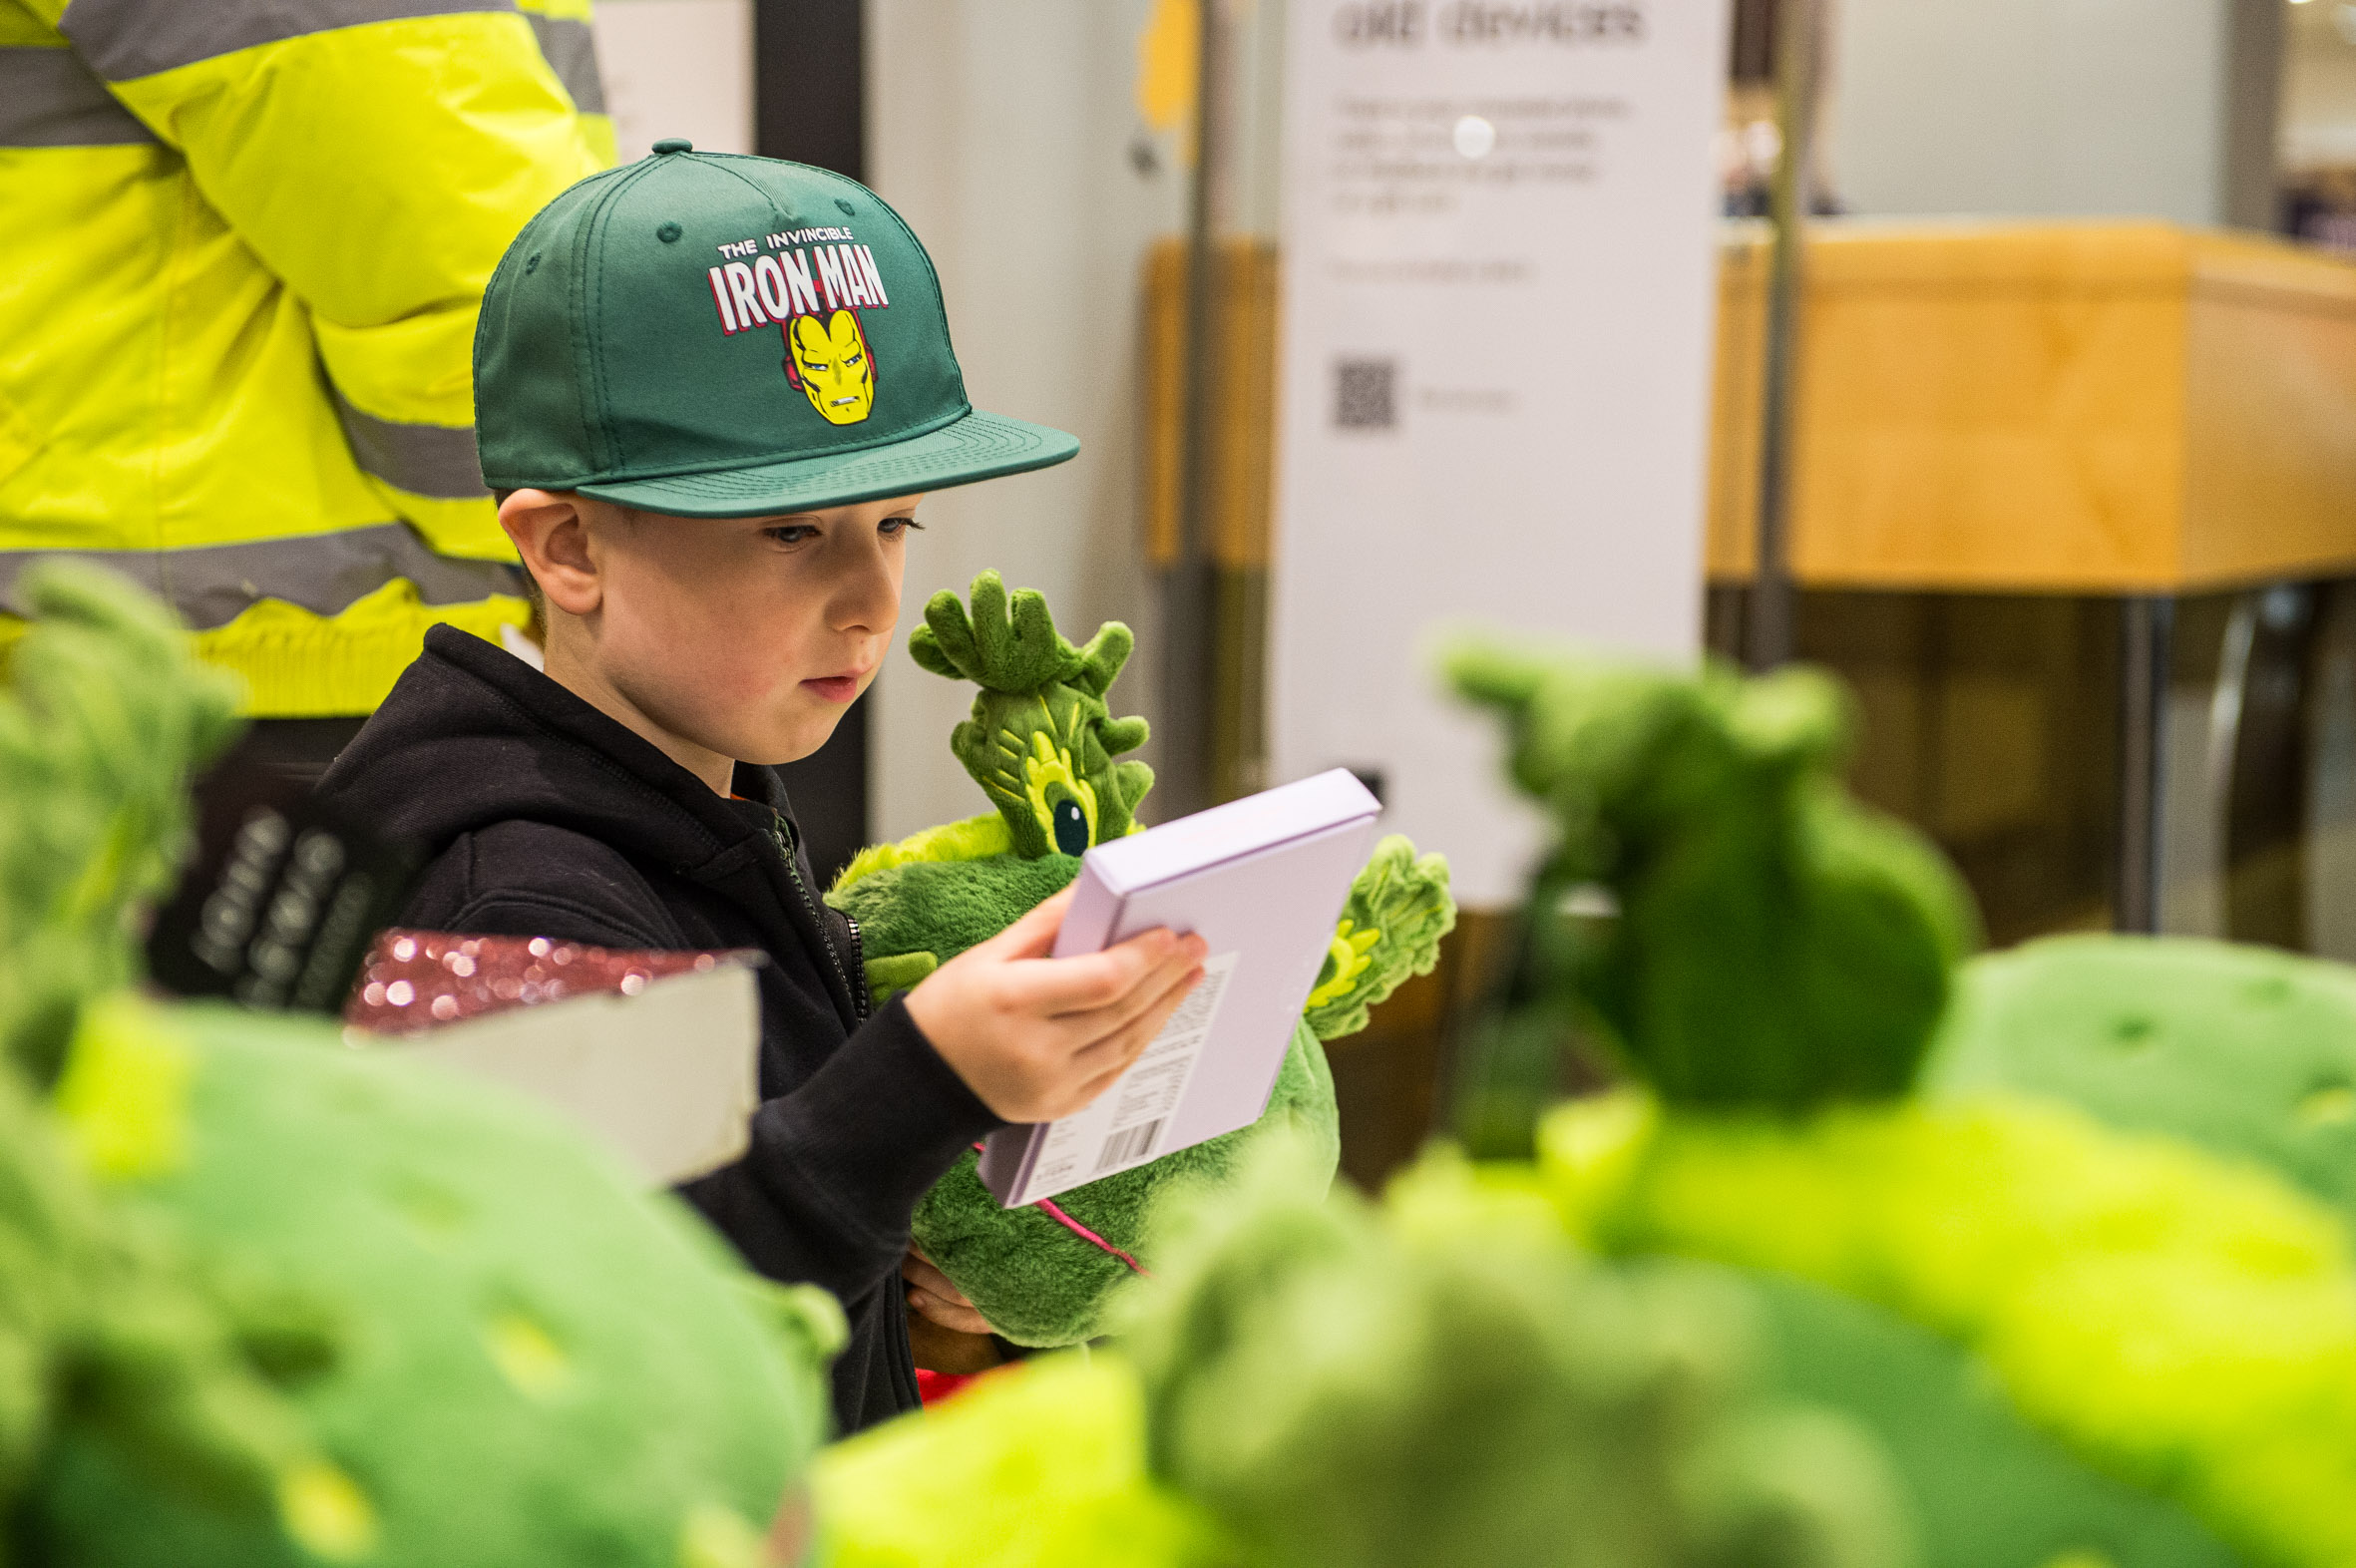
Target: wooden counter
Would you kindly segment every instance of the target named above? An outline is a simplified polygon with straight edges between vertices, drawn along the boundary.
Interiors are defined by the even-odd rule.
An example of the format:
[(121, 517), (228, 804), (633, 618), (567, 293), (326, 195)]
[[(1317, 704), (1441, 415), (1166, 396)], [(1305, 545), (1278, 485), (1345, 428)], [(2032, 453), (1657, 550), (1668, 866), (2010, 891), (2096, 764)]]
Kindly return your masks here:
[[(1832, 220), (1815, 225), (1807, 253), (1798, 375), (1791, 570), (1803, 587), (2149, 594), (2356, 572), (2356, 265), (2264, 237), (2194, 231), (2160, 222), (1893, 223)], [(1707, 563), (1714, 580), (1751, 576), (1756, 524), (1761, 359), (1767, 252), (1762, 230), (1732, 229), (1725, 249)]]

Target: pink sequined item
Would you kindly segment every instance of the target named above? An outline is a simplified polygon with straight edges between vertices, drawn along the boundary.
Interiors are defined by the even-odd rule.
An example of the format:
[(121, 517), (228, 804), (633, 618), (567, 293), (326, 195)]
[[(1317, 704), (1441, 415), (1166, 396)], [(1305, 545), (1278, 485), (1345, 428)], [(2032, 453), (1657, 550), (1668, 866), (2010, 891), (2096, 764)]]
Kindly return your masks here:
[(485, 1014), (597, 992), (635, 995), (653, 980), (687, 973), (706, 972), (725, 962), (760, 962), (759, 954), (607, 949), (546, 938), (471, 936), (395, 929), (383, 932), (371, 949), (343, 1013), (346, 1024), (377, 1033), (406, 1034)]

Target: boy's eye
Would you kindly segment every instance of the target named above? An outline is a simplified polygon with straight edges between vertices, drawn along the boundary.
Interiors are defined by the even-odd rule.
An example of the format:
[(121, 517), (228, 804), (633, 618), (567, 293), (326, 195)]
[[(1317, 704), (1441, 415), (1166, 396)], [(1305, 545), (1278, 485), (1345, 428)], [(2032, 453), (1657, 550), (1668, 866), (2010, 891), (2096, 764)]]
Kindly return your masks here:
[(763, 530), (765, 536), (782, 545), (793, 545), (817, 536), (818, 530), (810, 526), (798, 525), (784, 525)]

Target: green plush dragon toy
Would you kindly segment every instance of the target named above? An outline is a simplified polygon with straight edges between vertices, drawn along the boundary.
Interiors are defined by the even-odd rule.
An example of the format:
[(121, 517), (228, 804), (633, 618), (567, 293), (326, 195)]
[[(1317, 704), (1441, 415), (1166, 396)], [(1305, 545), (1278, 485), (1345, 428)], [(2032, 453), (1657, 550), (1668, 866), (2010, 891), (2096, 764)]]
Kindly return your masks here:
[(1972, 924), (1960, 884), (1925, 842), (1848, 801), (1832, 775), (1846, 718), (1836, 689), (1814, 673), (1675, 675), (1551, 653), (1482, 646), (1453, 659), (1458, 689), (1506, 717), (1515, 779), (1556, 818), (1555, 881), (1599, 882), (1617, 906), (1599, 931), (1538, 899), (1520, 984), (1490, 1043), (1504, 1089), (1474, 1096), (1475, 1127), (1532, 1111), (1525, 1057), (1570, 1024), (1603, 1038), (1636, 1080), (1628, 1089), (1546, 1112), (1522, 1139), (1531, 1156), (1482, 1168), (1484, 1179), (1543, 1199), (1568, 1234), (1611, 1257), (1715, 1262), (1759, 1292), (1785, 1390), (1841, 1408), (1884, 1441), (1933, 1568), (2221, 1568), (2234, 1561), (2320, 1568), (2356, 1557), (2356, 1251), (2349, 1230), (2356, 1150), (2356, 979), (2337, 967), (2216, 945), (2073, 937), (1961, 964)]
[(825, 1433), (824, 1366), (841, 1330), (831, 1299), (754, 1282), (690, 1213), (539, 1107), (385, 1052), (353, 1052), (328, 1022), (148, 1002), (130, 994), (139, 909), (168, 883), (186, 840), (188, 774), (232, 731), (234, 693), (198, 665), (161, 608), (116, 580), (60, 565), (22, 580), (38, 616), (0, 682), (0, 1561), (54, 1568), (755, 1568), (798, 1553), (797, 1476)]
[[(952, 749), (995, 809), (859, 853), (829, 892), (828, 901), (860, 923), (870, 988), (879, 1001), (918, 982), (941, 963), (1002, 929), (1074, 880), (1088, 847), (1139, 830), (1136, 812), (1153, 779), (1144, 762), (1118, 759), (1147, 739), (1144, 719), (1112, 717), (1105, 697), (1133, 647), (1127, 626), (1107, 622), (1081, 647), (1058, 634), (1042, 595), (1026, 589), (1009, 594), (993, 571), (972, 584), (971, 610), (952, 592), (935, 594), (909, 647), (926, 670), (979, 685), (971, 718), (955, 727)], [(1173, 1182), (1225, 1173), (1256, 1131), (1279, 1124), (1299, 1128), (1324, 1150), (1321, 1191), (1340, 1155), (1333, 1086), (1321, 1043), (1365, 1027), (1369, 1011), (1410, 975), (1428, 973), (1454, 917), (1444, 861), (1387, 837), (1355, 882), (1261, 1123), (1064, 1194), (1057, 1202), (1005, 1211), (982, 1185), (971, 1154), (926, 1197), (915, 1218), (915, 1241), (1004, 1338), (1031, 1347), (1065, 1346), (1096, 1337), (1105, 1294), (1143, 1264), (1143, 1218), (1152, 1196)]]
[[(1851, 801), (1833, 775), (1846, 745), (1846, 700), (1831, 680), (1803, 667), (1753, 680), (1716, 666), (1696, 676), (1600, 660), (1547, 660), (1500, 649), (1468, 649), (1452, 663), (1458, 688), (1508, 716), (1513, 779), (1548, 808), (1561, 829), (1532, 886), (1515, 1003), (1488, 1044), (1499, 1126), (1466, 1129), (1478, 1152), (1525, 1152), (1535, 1101), (1553, 1091), (1552, 1041), (1565, 1029), (1585, 1029), (1670, 1101), (1698, 1106), (1765, 1104), (1796, 1109), (1830, 1098), (1884, 1097), (1904, 1090), (1948, 1000), (1951, 969), (1977, 941), (1977, 916), (1957, 877), (1918, 834)], [(1565, 896), (1580, 888), (1608, 890), (1615, 918), (1598, 923), (1564, 915)]]

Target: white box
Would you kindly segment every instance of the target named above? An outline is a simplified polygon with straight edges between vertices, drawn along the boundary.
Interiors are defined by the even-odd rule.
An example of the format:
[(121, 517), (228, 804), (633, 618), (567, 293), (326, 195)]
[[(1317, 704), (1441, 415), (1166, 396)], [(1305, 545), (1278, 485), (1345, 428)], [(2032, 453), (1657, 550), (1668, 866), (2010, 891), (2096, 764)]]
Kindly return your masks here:
[(1206, 939), (1205, 979), (1137, 1061), (1086, 1109), (1055, 1122), (1008, 1127), (990, 1136), (981, 1163), (982, 1180), (1006, 1207), (1022, 1206), (1248, 1125), (1264, 1112), (1308, 993), (1316, 982), (1350, 886), (1369, 855), (1380, 804), (1348, 770), (1337, 769), (1091, 849), (1053, 952), (1057, 958), (1096, 952), (1158, 927)]

